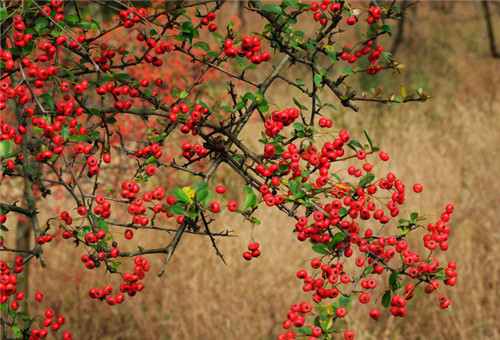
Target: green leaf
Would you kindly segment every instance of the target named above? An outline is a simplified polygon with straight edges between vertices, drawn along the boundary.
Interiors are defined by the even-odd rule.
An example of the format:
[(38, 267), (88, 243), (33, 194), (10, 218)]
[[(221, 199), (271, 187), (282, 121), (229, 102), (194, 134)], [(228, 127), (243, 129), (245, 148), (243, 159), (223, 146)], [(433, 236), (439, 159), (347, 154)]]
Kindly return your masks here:
[(245, 210), (249, 208), (253, 208), (257, 206), (258, 202), (257, 201), (257, 197), (252, 191), (246, 198), (244, 202), (243, 210)]
[(370, 183), (375, 177), (375, 175), (371, 173), (369, 173), (363, 177), (358, 184), (358, 187), (363, 187)]
[(364, 275), (368, 275), (373, 272), (374, 268), (372, 267), (366, 267), (364, 271)]
[(355, 140), (352, 140), (348, 142), (347, 145), (348, 146), (355, 151), (357, 150), (355, 149), (363, 149), (363, 147), (360, 142), (359, 142)]
[(289, 188), (293, 196), (297, 196), (299, 188), (299, 183), (298, 183), (294, 180), (290, 180), (288, 184), (289, 184)]
[(206, 206), (211, 203), (210, 202), (212, 198), (212, 192), (208, 189), (204, 189), (198, 192), (197, 191), (196, 199), (197, 201), (202, 203), (205, 207)]
[(302, 110), (307, 110), (308, 108), (300, 103), (296, 98), (293, 98), (293, 100), (295, 104), (296, 105)]
[(132, 78), (131, 77), (128, 73), (118, 73), (120, 74), (115, 74), (114, 77), (118, 79), (131, 81)]
[(399, 275), (399, 272), (395, 271), (393, 272), (392, 272), (389, 278), (389, 286), (391, 286), (392, 287), (397, 280)]
[(280, 14), (284, 11), (283, 10), (279, 5), (264, 5), (263, 7), (262, 5), (262, 10), (269, 12), (271, 12), (276, 14)]
[(342, 296), (339, 299), (339, 306), (341, 307), (345, 307), (350, 304), (351, 299), (350, 297)]
[(208, 187), (208, 183), (204, 181), (202, 181), (198, 182), (194, 187), (194, 190), (197, 191), (197, 192), (202, 190)]
[(0, 20), (4, 20), (9, 16), (6, 10), (2, 7), (0, 7)]
[(253, 191), (250, 187), (246, 187), (242, 190), (246, 193), (249, 194), (253, 193)]
[(401, 95), (403, 99), (407, 97), (407, 90), (405, 86), (403, 85), (401, 85), (401, 90), (400, 88), (401, 94)]
[(326, 255), (331, 253), (330, 252), (330, 251), (325, 244), (321, 243), (317, 243), (312, 246), (312, 250), (316, 252), (317, 253)]
[(258, 108), (259, 111), (262, 112), (267, 112), (269, 108), (270, 107), (266, 104), (268, 103), (264, 104), (261, 104)]
[(418, 212), (412, 212), (410, 216), (411, 220), (416, 220), (418, 217)]
[(174, 190), (174, 194), (178, 200), (179, 200), (187, 204), (191, 204), (192, 203), (190, 198), (187, 196), (185, 192), (178, 188), (175, 188)]
[(314, 82), (317, 86), (321, 85), (322, 79), (322, 75), (318, 74), (315, 74), (314, 77)]
[(380, 27), (381, 30), (390, 34), (392, 33), (392, 27), (389, 25), (384, 25)]
[(371, 140), (366, 131), (363, 131), (366, 138), (370, 146), (370, 148), (373, 152), (374, 146), (373, 148), (373, 144)]
[(169, 212), (176, 215), (181, 215), (186, 216), (186, 213), (183, 207), (183, 204), (179, 202), (176, 202), (176, 203), (168, 208), (168, 212)]
[(243, 97), (244, 100), (250, 100), (255, 101), (255, 97), (253, 93), (249, 92), (247, 92)]
[(45, 103), (50, 107), (51, 111), (54, 111), (54, 104), (53, 99), (51, 95), (47, 93), (45, 93), (39, 96), (44, 102)]
[(289, 0), (283, 0), (282, 5), (286, 8), (288, 7), (297, 8), (297, 1)]
[(390, 303), (391, 297), (391, 290), (387, 290), (383, 296), (382, 299), (382, 304), (384, 307), (388, 307)]
[(202, 41), (200, 41), (193, 45), (202, 49), (206, 52), (210, 51), (210, 48), (208, 44)]
[(49, 22), (46, 18), (40, 17), (35, 20), (35, 24), (36, 28), (40, 31), (47, 26)]
[(12, 146), (12, 142), (9, 140), (2, 140), (0, 144), (0, 156), (5, 157), (6, 157), (7, 153), (8, 155), (10, 151)]
[(301, 327), (300, 329), (299, 327), (299, 332), (302, 334), (312, 335), (312, 328), (306, 327)]
[(328, 246), (331, 250), (332, 249), (338, 244), (346, 238), (347, 236), (346, 234), (342, 232), (338, 232), (333, 236), (331, 241), (329, 242)]
[(243, 69), (245, 65), (245, 61), (242, 57), (241, 58), (238, 54), (235, 58), (239, 65), (240, 65)]
[(68, 23), (77, 23), (79, 20), (78, 16), (75, 14), (70, 14), (65, 16), (65, 21)]
[(182, 99), (188, 96), (188, 92), (184, 91), (182, 91), (179, 96), (181, 99)]
[(99, 229), (106, 231), (107, 234), (109, 231), (109, 227), (107, 223), (103, 219), (99, 219), (98, 224)]
[(148, 158), (145, 163), (147, 165), (153, 163), (155, 163), (157, 160), (157, 158), (153, 156), (152, 156)]

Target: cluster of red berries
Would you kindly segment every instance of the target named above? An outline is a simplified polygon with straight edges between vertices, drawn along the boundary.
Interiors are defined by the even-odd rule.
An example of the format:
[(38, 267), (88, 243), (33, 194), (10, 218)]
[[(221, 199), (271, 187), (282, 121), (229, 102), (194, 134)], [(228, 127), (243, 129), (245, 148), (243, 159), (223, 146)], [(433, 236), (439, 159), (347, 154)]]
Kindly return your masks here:
[(208, 152), (201, 144), (197, 143), (196, 142), (193, 146), (191, 143), (187, 142), (182, 145), (182, 151), (183, 151), (182, 155), (187, 159), (191, 159), (195, 154), (199, 156), (198, 157), (202, 158), (206, 156)]
[(42, 245), (46, 243), (48, 243), (52, 241), (53, 237), (51, 234), (45, 234), (47, 235), (39, 236), (36, 239), (37, 244)]
[[(22, 84), (18, 86), (15, 89), (9, 86), (11, 85), (6, 81), (1, 80), (0, 83), (0, 109), (4, 109), (6, 107), (6, 103), (8, 99), (13, 99), (14, 101), (17, 96), (17, 104), (23, 105), (27, 103), (31, 98), (28, 89)], [(9, 54), (10, 56), (10, 52), (6, 52)], [(2, 60), (6, 59), (2, 57)], [(4, 53), (2, 51), (2, 56)]]
[[(193, 136), (197, 134), (196, 129), (198, 122), (202, 117), (202, 115), (209, 115), (210, 113), (208, 109), (204, 107), (200, 104), (196, 104), (193, 109), (193, 110), (190, 114), (190, 118), (186, 119), (186, 124), (182, 125), (180, 129), (182, 133), (187, 134), (191, 132)], [(189, 107), (185, 104), (181, 104), (178, 106), (176, 105), (172, 107), (169, 117), (171, 121), (176, 121), (178, 113), (186, 114), (189, 110)]]
[(289, 108), (282, 111), (277, 110), (272, 113), (270, 119), (266, 119), (264, 123), (265, 129), (265, 134), (268, 136), (275, 136), (279, 134), (283, 127), (288, 126), (294, 122), (300, 115), (300, 111), (295, 108)]
[(139, 158), (140, 157), (148, 159), (148, 158), (152, 156), (158, 159), (163, 155), (163, 151), (162, 151), (160, 146), (158, 143), (154, 143), (146, 146), (136, 152), (135, 156)]
[[(132, 100), (128, 99), (124, 100), (124, 98), (120, 101), (121, 100), (116, 100), (120, 95), (124, 96), (128, 96), (131, 98), (135, 98), (139, 96), (139, 92), (136, 88), (132, 88), (128, 85), (124, 85), (120, 87), (116, 86), (113, 82), (108, 82), (105, 86), (101, 86), (96, 89), (96, 93), (100, 95), (104, 95), (109, 92), (115, 101), (113, 107), (117, 110), (123, 110), (123, 109), (127, 110), (131, 108), (134, 104)], [(154, 91), (152, 95), (155, 95)]]
[(253, 243), (248, 245), (248, 251), (245, 251), (243, 254), (244, 259), (249, 261), (250, 260), (253, 258), (256, 258), (260, 256), (261, 254), (261, 250), (259, 249), (260, 245), (259, 243)]
[[(0, 302), (2, 305), (7, 304), (10, 297), (15, 295), (15, 299), (10, 302), (10, 307), (13, 311), (17, 311), (19, 308), (19, 302), (25, 298), (24, 292), (18, 291), (16, 286), (19, 281), (17, 275), (23, 271), (23, 265), (24, 261), (23, 257), (19, 256), (14, 260), (15, 266), (12, 272), (5, 261), (0, 261)], [(44, 339), (48, 334), (48, 327), (54, 331), (57, 331), (65, 322), (65, 317), (61, 315), (56, 318), (54, 310), (51, 308), (47, 308), (45, 312), (45, 319), (43, 320), (43, 324), (46, 328), (32, 330), (29, 339)], [(43, 296), (39, 291), (35, 294), (35, 298), (38, 302), (43, 300)], [(62, 338), (66, 340), (72, 340), (71, 332), (66, 332)]]
[(97, 195), (95, 198), (95, 202), (97, 203), (97, 207), (96, 205), (93, 210), (96, 215), (101, 216), (105, 219), (109, 217), (111, 214), (111, 210), (110, 212), (111, 205), (110, 201), (107, 201), (103, 195)]
[(124, 27), (130, 29), (134, 27), (135, 23), (140, 22), (149, 15), (146, 8), (141, 8), (137, 9), (136, 7), (131, 7), (126, 10), (123, 10), (119, 12), (119, 17)]
[(382, 46), (378, 45), (373, 48), (373, 40), (365, 41), (363, 48), (356, 50), (352, 49), (349, 45), (344, 46), (344, 51), (341, 55), (341, 59), (347, 61), (352, 64), (354, 63), (364, 55), (368, 55), (368, 60), (370, 61), (370, 65), (367, 69), (367, 74), (373, 75), (377, 73), (382, 69), (382, 65), (376, 65), (381, 54), (384, 50)]
[(12, 140), (15, 144), (19, 145), (21, 144), (23, 139), (23, 135), (26, 134), (27, 130), (25, 126), (24, 125), (20, 125), (17, 129), (12, 126), (3, 120), (3, 118), (0, 118), (0, 140)]
[(382, 10), (378, 7), (370, 7), (368, 11), (369, 15), (369, 16), (366, 20), (369, 24), (373, 24), (374, 23), (381, 18), (382, 14)]
[(50, 16), (52, 12), (52, 9), (56, 8), (56, 13), (57, 13), (54, 17), (54, 22), (58, 22), (65, 19), (63, 14), (64, 12), (64, 7), (60, 5), (62, 5), (62, 0), (51, 0), (50, 4), (51, 6), (46, 5), (42, 7), (42, 11), (43, 15), (48, 16)]
[[(174, 45), (168, 42), (161, 42), (159, 45), (156, 40), (152, 38), (147, 38), (143, 33), (138, 33), (137, 38), (138, 41), (145, 42), (147, 46), (147, 48), (154, 49), (157, 54), (156, 56), (149, 53), (145, 54), (144, 59), (149, 63), (157, 67), (163, 66), (163, 60), (158, 56), (167, 53), (165, 52), (170, 52), (174, 49)], [(156, 84), (160, 87), (162, 85)]]
[(428, 249), (432, 250), (436, 249), (439, 244), (440, 250), (447, 251), (448, 247), (447, 239), (451, 229), (446, 224), (449, 220), (454, 208), (453, 205), (450, 204), (446, 206), (445, 211), (441, 215), (441, 219), (436, 222), (435, 224), (431, 223), (427, 226), (428, 230), (433, 234), (428, 234), (424, 236), (424, 244)]
[(150, 270), (149, 262), (144, 258), (140, 256), (136, 256), (134, 260), (135, 267), (132, 273), (126, 272), (128, 273), (123, 274), (122, 278), (125, 283), (120, 284), (120, 290), (122, 293), (126, 293), (130, 296), (134, 296), (138, 292), (142, 291), (145, 285), (141, 282), (137, 281), (145, 279), (145, 273)]
[(244, 36), (241, 41), (241, 45), (238, 49), (234, 44), (234, 40), (229, 38), (225, 41), (224, 45), (224, 49), (225, 55), (231, 58), (235, 58), (237, 55), (241, 57), (245, 57), (251, 61), (252, 63), (257, 65), (263, 62), (268, 62), (271, 58), (271, 54), (268, 52), (264, 52), (260, 54), (255, 54), (262, 50), (262, 45), (261, 40), (259, 36), (256, 35), (251, 38), (248, 36)]
[(321, 25), (325, 26), (328, 22), (328, 19), (326, 13), (329, 9), (333, 13), (337, 15), (341, 13), (342, 7), (340, 3), (333, 2), (332, 0), (323, 0), (322, 3), (315, 2), (309, 3), (312, 7), (306, 9), (306, 11), (313, 11), (313, 16), (315, 21), (319, 21)]
[(211, 32), (212, 32), (216, 31), (218, 27), (217, 26), (215, 23), (209, 23), (212, 22), (216, 19), (216, 14), (213, 12), (209, 12), (208, 14), (201, 19), (201, 24), (204, 26), (208, 26), (208, 30)]
[[(15, 260), (15, 266), (12, 272), (8, 265), (6, 261), (0, 261), (0, 303), (5, 304), (9, 298), (11, 296), (15, 293), (17, 289), (16, 285), (18, 282), (17, 274), (22, 272), (24, 268), (23, 267), (24, 260), (22, 256), (18, 256)], [(24, 297), (24, 293), (19, 291), (16, 296), (16, 300), (22, 300)]]
[(122, 293), (117, 294), (115, 297), (111, 296), (108, 296), (113, 293), (113, 289), (109, 284), (102, 289), (98, 288), (91, 288), (89, 291), (89, 297), (102, 300), (106, 300), (107, 304), (111, 306), (122, 303), (124, 299), (124, 294)]

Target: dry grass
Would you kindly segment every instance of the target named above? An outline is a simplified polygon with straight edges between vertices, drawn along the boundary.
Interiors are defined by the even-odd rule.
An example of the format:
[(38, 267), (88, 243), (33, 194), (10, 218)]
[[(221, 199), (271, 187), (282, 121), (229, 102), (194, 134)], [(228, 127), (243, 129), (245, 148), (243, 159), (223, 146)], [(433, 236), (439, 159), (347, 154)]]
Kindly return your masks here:
[[(404, 320), (386, 317), (376, 323), (368, 319), (366, 309), (354, 308), (348, 318), (359, 339), (500, 339), (500, 312), (498, 307), (500, 274), (500, 235), (496, 230), (500, 201), (500, 182), (497, 177), (500, 157), (500, 61), (488, 57), (484, 25), (474, 2), (452, 4), (447, 12), (438, 10), (433, 3), (418, 4), (406, 28), (412, 35), (400, 48), (398, 58), (408, 64), (407, 71), (392, 86), (398, 90), (401, 81), (414, 88), (423, 85), (436, 97), (424, 104), (411, 104), (391, 107), (364, 105), (358, 114), (342, 111), (333, 115), (335, 125), (348, 128), (352, 136), (361, 138), (364, 129), (370, 132), (373, 140), (391, 155), (390, 168), (408, 183), (421, 182), (424, 186), (420, 211), (439, 212), (450, 202), (455, 204), (449, 252), (441, 255), (442, 259), (457, 261), (460, 280), (455, 288), (444, 290), (454, 302), (449, 309), (441, 311), (434, 295), (431, 299), (416, 297)], [(155, 276), (164, 258), (150, 255), (152, 271), (146, 279), (144, 292), (125, 301), (123, 305), (111, 308), (86, 296), (89, 287), (104, 285), (109, 280), (116, 283), (118, 278), (87, 274), (79, 260), (81, 249), (67, 244), (45, 248), (49, 268), (42, 270), (32, 265), (33, 292), (38, 282), (43, 282), (47, 303), (65, 315), (76, 339), (273, 339), (281, 330), (281, 324), (291, 303), (309, 298), (301, 290), (301, 283), (295, 277), (295, 272), (309, 261), (314, 254), (296, 241), (291, 231), (293, 224), (269, 209), (263, 209), (259, 213), (263, 223), (253, 231), (253, 237), (262, 244), (263, 256), (248, 263), (240, 255), (252, 238), (248, 225), (233, 215), (225, 216), (215, 223), (221, 229), (233, 229), (239, 237), (219, 240), (218, 244), (229, 264), (225, 267), (216, 256), (208, 238), (185, 236), (162, 279)], [(143, 236), (145, 245), (154, 244), (166, 236), (160, 234)], [(497, 11), (494, 18), (500, 19)]]

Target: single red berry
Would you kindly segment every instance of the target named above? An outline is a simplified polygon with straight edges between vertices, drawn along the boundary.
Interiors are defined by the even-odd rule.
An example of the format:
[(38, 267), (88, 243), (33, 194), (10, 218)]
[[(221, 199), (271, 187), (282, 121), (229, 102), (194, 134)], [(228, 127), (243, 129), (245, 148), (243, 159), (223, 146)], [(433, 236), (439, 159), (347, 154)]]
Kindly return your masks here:
[(125, 238), (129, 240), (133, 238), (133, 231), (129, 229), (128, 228), (125, 232), (124, 237), (125, 235)]
[(413, 188), (414, 192), (418, 193), (422, 192), (423, 188), (423, 186), (421, 184), (417, 183), (415, 184), (414, 184)]

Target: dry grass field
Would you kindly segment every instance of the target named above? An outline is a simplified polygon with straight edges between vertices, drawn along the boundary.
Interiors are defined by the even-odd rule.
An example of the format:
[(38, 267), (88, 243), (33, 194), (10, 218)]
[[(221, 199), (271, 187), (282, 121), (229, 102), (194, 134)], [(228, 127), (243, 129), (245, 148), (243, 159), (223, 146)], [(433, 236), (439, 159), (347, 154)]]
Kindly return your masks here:
[[(353, 137), (362, 139), (364, 129), (369, 132), (373, 141), (392, 157), (387, 166), (408, 184), (419, 182), (425, 187), (421, 197), (421, 211), (439, 213), (448, 202), (456, 206), (451, 222), (450, 251), (439, 256), (444, 260), (455, 260), (459, 271), (459, 280), (454, 288), (444, 288), (453, 305), (446, 310), (441, 310), (436, 297), (415, 296), (404, 320), (386, 316), (377, 322), (368, 318), (366, 309), (359, 312), (354, 307), (348, 318), (359, 339), (492, 339), (500, 339), (500, 234), (497, 229), (500, 212), (500, 60), (489, 56), (485, 24), (480, 7), (475, 1), (450, 4), (423, 2), (411, 9), (405, 28), (405, 38), (395, 57), (407, 66), (403, 74), (382, 78), (379, 85), (398, 90), (402, 83), (413, 89), (422, 86), (435, 97), (424, 103), (412, 103), (390, 107), (362, 103), (359, 113), (341, 110), (331, 116), (336, 126), (348, 129)], [(156, 277), (163, 261), (162, 256), (148, 256), (152, 271), (146, 279), (144, 292), (113, 308), (87, 297), (89, 287), (104, 285), (108, 279), (117, 282), (116, 278), (88, 274), (80, 261), (81, 250), (67, 243), (46, 247), (47, 269), (43, 270), (35, 262), (31, 267), (31, 291), (35, 291), (38, 282), (44, 282), (47, 303), (65, 315), (75, 339), (96, 340), (140, 339), (273, 339), (282, 331), (281, 326), (291, 303), (308, 299), (295, 275), (314, 256), (310, 249), (299, 243), (292, 232), (293, 224), (269, 208), (258, 212), (263, 224), (256, 227), (253, 236), (261, 244), (262, 256), (250, 262), (244, 261), (241, 254), (251, 239), (249, 226), (233, 215), (222, 215), (212, 228), (234, 230), (237, 237), (218, 239), (218, 245), (228, 261), (226, 267), (215, 254), (208, 238), (184, 236), (163, 278)], [(490, 4), (496, 24), (497, 44), (500, 44), (500, 7)], [(145, 245), (154, 244), (165, 234), (137, 234)], [(283, 84), (268, 96), (280, 98), (287, 105), (281, 91), (288, 91)], [(359, 82), (373, 81), (360, 76)]]

